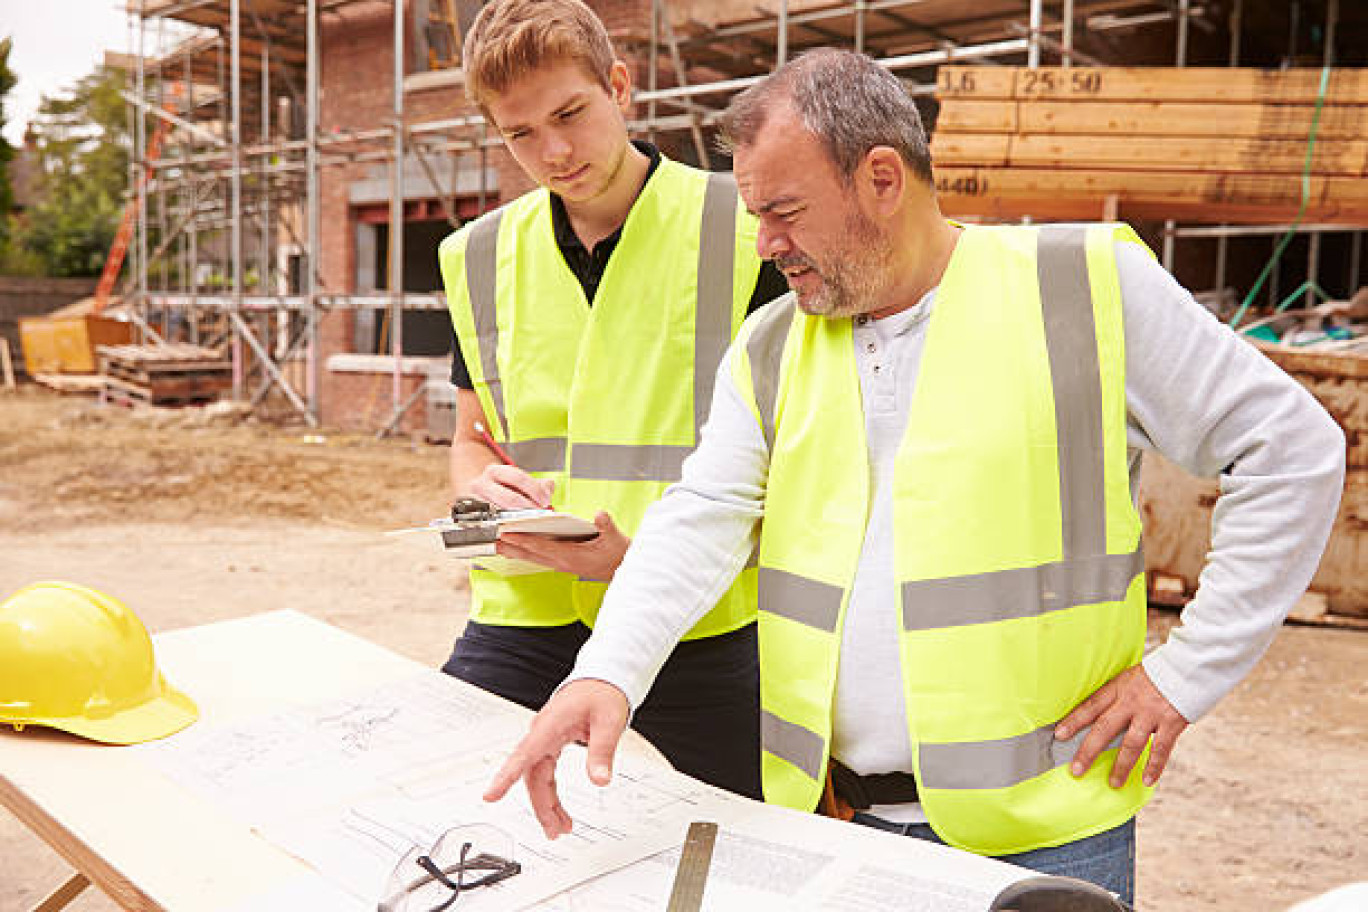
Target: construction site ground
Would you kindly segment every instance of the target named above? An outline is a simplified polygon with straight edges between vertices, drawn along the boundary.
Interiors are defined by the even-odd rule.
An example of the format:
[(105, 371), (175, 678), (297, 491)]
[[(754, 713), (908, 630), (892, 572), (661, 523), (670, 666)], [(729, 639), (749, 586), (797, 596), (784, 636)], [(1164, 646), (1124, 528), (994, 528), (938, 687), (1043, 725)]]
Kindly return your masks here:
[[(428, 536), (387, 537), (386, 530), (425, 522), (445, 509), (445, 448), (407, 440), (382, 440), (259, 423), (231, 410), (126, 410), (29, 386), (0, 396), (0, 594), (44, 577), (71, 579), (123, 597), (154, 633), (284, 607), (306, 612), (433, 667), (441, 663), (466, 617), (467, 595), (463, 564), (447, 559)], [(1368, 790), (1364, 789), (1364, 745), (1368, 743), (1368, 632), (1287, 625), (1251, 676), (1209, 716), (1184, 734), (1155, 799), (1139, 816), (1138, 907), (1151, 912), (1227, 912), (1283, 909), (1297, 901), (1364, 876), (1368, 868)], [(0, 813), (0, 910), (31, 908), (69, 874), (64, 861), (9, 814)], [(1172, 611), (1150, 611), (1151, 641), (1158, 642), (1178, 619)], [(79, 912), (117, 908), (90, 889), (69, 908)]]

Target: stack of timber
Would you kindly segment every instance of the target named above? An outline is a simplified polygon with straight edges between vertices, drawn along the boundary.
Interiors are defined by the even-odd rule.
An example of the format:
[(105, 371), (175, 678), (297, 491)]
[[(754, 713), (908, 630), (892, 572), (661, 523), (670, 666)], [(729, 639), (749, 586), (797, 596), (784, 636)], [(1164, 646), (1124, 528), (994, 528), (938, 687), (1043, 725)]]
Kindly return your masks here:
[[(1303, 202), (1303, 176), (1322, 75), (1322, 69), (1263, 70), (1240, 68), (1046, 68), (943, 66), (938, 77), (939, 112), (932, 144), (937, 188), (946, 215), (1043, 219), (1174, 219), (1192, 222), (1291, 222)], [(1368, 225), (1368, 68), (1331, 70), (1315, 134), (1304, 222)]]
[(137, 345), (100, 346), (98, 352), (103, 385), (101, 401), (130, 406), (140, 404), (162, 406), (204, 404), (218, 399), (220, 394), (231, 387), (232, 364), (215, 350), (187, 344)]
[[(1292, 620), (1368, 630), (1368, 477), (1368, 351), (1317, 351), (1287, 346), (1257, 343), (1260, 350), (1312, 393), (1342, 428), (1347, 438), (1347, 468), (1345, 488), (1328, 543), (1307, 595), (1292, 611)], [(1142, 470), (1140, 503), (1145, 530), (1144, 546), (1151, 602), (1180, 606), (1193, 596), (1208, 554), (1212, 512), (1219, 490), (1215, 481), (1194, 478), (1156, 454), (1146, 454)]]

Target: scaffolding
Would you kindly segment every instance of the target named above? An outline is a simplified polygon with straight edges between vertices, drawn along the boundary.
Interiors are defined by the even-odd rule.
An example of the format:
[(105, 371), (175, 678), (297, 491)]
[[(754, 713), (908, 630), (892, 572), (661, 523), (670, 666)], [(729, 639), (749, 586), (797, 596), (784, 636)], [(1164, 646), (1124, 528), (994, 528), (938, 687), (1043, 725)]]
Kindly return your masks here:
[[(392, 432), (422, 391), (403, 395), (403, 312), (446, 308), (442, 295), (403, 291), (405, 206), (421, 181), (440, 216), (454, 226), (499, 202), (490, 186), (489, 150), (500, 143), (476, 112), (432, 121), (406, 117), (406, 91), (457, 72), (461, 26), (479, 7), (470, 0), (127, 0), (130, 36), (128, 100), (135, 147), (130, 173), (138, 213), (122, 293), (145, 336), (227, 346), (233, 360), (233, 397), (257, 405), (274, 393), (310, 425), (318, 424), (322, 365), (320, 327), (324, 315), (337, 311), (370, 311), (387, 320), (392, 376), (389, 417), (377, 431)], [(614, 35), (620, 51), (637, 54), (646, 75), (635, 95), (634, 133), (678, 143), (704, 167), (714, 167), (707, 135), (729, 99), (802, 50), (818, 46), (843, 46), (868, 53), (899, 76), (913, 95), (934, 94), (936, 67), (946, 62), (1103, 64), (1075, 47), (1076, 32), (1125, 35), (1156, 25), (1175, 28), (1177, 65), (1185, 63), (1190, 27), (1215, 30), (1214, 5), (1182, 0), (1059, 0), (979, 0), (846, 0), (836, 3), (775, 0), (738, 18), (735, 0), (651, 0), (645, 26)], [(358, 292), (322, 270), (321, 188), (327, 169), (359, 162), (383, 168), (388, 181), (388, 276), (383, 293)], [(322, 27), (327, 16), (343, 29), (350, 15), (388, 16), (392, 19), (390, 106), (387, 121), (321, 129)], [(161, 155), (149, 160), (148, 124), (165, 123)], [(1239, 60), (1241, 0), (1234, 0), (1230, 62)], [(1196, 234), (1170, 223), (1163, 234), (1166, 266), (1176, 239)], [(1223, 240), (1246, 229), (1224, 225), (1215, 229)], [(1330, 0), (1329, 33), (1338, 20), (1338, 0)], [(152, 177), (145, 183), (132, 179), (144, 167)], [(1328, 227), (1306, 226), (1313, 239)], [(341, 107), (330, 98), (330, 120)]]

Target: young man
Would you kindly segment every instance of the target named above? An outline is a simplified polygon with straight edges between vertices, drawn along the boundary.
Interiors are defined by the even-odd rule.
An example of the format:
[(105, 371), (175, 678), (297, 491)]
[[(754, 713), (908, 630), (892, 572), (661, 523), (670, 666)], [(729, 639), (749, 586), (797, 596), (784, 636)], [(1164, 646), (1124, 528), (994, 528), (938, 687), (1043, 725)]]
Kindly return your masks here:
[[(766, 800), (808, 810), (821, 803), (856, 822), (1099, 883), (1129, 901), (1133, 892), (1135, 812), (1148, 800), (1178, 737), (1250, 671), (1313, 574), (1335, 513), (1344, 473), (1344, 436), (1308, 393), (1208, 314), (1159, 265), (1125, 225), (960, 227), (940, 216), (919, 116), (897, 79), (862, 55), (824, 50), (798, 58), (734, 100), (724, 119), (743, 200), (760, 217), (759, 252), (779, 264), (794, 291), (749, 319), (728, 355), (703, 441), (679, 484), (651, 510), (613, 584), (571, 680), (550, 702), (486, 793), (495, 801), (521, 776), (549, 837), (572, 825), (555, 795), (554, 758), (569, 740), (588, 741), (590, 778), (606, 784), (621, 728), (672, 639), (749, 558), (759, 520), (762, 771)], [(1158, 450), (1196, 474), (1221, 478), (1209, 564), (1182, 626), (1146, 657), (1146, 593), (1133, 486), (1142, 450)]]
[[(542, 565), (546, 572), (516, 575), (477, 566), (471, 570), (472, 618), (443, 670), (528, 707), (539, 708), (569, 671), (594, 619), (600, 600), (646, 508), (674, 480), (697, 440), (721, 356), (749, 310), (784, 292), (784, 281), (754, 251), (755, 221), (742, 210), (731, 176), (702, 172), (665, 159), (654, 147), (627, 139), (630, 78), (597, 18), (580, 0), (496, 0), (482, 9), (465, 40), (466, 90), (538, 189), (464, 227), (441, 245), (440, 260), (459, 346), (453, 358), (453, 382), (459, 387), (457, 428), (451, 450), (452, 490), (505, 508), (550, 507), (594, 518), (601, 534), (589, 543), (558, 543), (532, 536), (509, 536), (499, 544), (500, 555)], [(758, 798), (758, 704), (754, 617), (755, 580), (753, 570), (719, 596), (711, 610), (691, 625), (633, 723), (680, 770), (725, 788)], [(508, 465), (483, 434), (495, 437), (515, 465)]]

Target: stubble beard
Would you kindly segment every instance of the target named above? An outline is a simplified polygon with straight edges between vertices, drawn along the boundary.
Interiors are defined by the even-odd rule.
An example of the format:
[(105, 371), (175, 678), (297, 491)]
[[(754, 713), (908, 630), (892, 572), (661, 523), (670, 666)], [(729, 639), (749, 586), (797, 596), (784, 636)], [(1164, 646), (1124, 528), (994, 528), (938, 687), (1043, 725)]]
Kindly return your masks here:
[(892, 282), (889, 267), (892, 257), (891, 249), (872, 222), (858, 210), (852, 210), (845, 220), (844, 233), (848, 241), (841, 249), (835, 250), (820, 264), (808, 257), (801, 258), (821, 277), (821, 285), (807, 297), (797, 293), (797, 304), (805, 314), (835, 319), (844, 318), (880, 309), (884, 297)]

